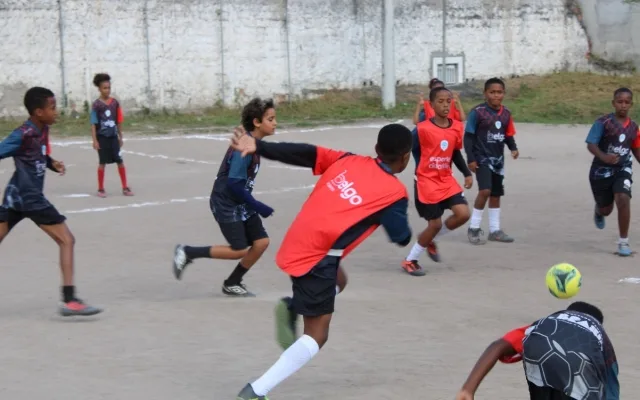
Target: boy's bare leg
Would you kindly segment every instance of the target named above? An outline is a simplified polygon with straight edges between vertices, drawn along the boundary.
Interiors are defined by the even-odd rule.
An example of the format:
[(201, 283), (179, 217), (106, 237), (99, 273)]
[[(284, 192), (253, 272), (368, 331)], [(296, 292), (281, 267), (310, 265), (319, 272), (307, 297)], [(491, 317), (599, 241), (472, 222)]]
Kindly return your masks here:
[(64, 316), (80, 315), (85, 316), (98, 314), (103, 311), (101, 309), (85, 304), (75, 296), (74, 273), (74, 249), (75, 239), (68, 227), (66, 223), (62, 223), (53, 225), (39, 225), (39, 227), (53, 239), (58, 245), (60, 249), (60, 264), (62, 280), (62, 297), (63, 305), (59, 312)]

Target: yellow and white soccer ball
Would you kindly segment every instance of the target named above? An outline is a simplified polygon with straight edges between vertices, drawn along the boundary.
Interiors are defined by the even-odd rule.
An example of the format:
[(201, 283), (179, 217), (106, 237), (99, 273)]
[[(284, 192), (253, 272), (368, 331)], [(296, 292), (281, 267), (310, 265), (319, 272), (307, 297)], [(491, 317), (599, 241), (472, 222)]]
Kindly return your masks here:
[(546, 284), (550, 293), (556, 298), (565, 299), (571, 298), (579, 293), (582, 285), (582, 276), (579, 270), (574, 266), (568, 263), (561, 263), (553, 266), (549, 269), (546, 275)]

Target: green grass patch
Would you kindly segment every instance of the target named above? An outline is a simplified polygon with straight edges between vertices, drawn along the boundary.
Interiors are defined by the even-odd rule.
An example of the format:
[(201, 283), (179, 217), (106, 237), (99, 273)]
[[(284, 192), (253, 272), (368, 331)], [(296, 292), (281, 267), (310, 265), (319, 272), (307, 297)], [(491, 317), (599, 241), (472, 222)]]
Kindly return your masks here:
[[(545, 76), (526, 76), (507, 80), (507, 93), (505, 105), (511, 109), (517, 122), (527, 122), (557, 124), (589, 124), (603, 114), (611, 112), (611, 100), (613, 91), (622, 85), (640, 91), (640, 75), (621, 77), (584, 73), (559, 73)], [(420, 92), (427, 93), (427, 87), (414, 85), (397, 87), (397, 106), (391, 110), (384, 110), (381, 106), (380, 87), (368, 87), (361, 90), (329, 90), (315, 99), (279, 104), (277, 110), (279, 127), (310, 127), (322, 124), (340, 124), (373, 119), (411, 119)], [(240, 110), (214, 107), (198, 112), (184, 113), (167, 110), (127, 115), (124, 127), (125, 135), (134, 133), (141, 134), (188, 133), (200, 130), (228, 132), (230, 128), (240, 123)], [(87, 114), (82, 114), (75, 116), (61, 115), (58, 123), (51, 129), (54, 136), (90, 136), (90, 127)], [(466, 111), (482, 101), (482, 82), (476, 80), (453, 89), (459, 92)], [(0, 136), (4, 136), (21, 123), (24, 118), (12, 119), (0, 119)], [(632, 114), (633, 119), (640, 120), (640, 107), (635, 107)]]

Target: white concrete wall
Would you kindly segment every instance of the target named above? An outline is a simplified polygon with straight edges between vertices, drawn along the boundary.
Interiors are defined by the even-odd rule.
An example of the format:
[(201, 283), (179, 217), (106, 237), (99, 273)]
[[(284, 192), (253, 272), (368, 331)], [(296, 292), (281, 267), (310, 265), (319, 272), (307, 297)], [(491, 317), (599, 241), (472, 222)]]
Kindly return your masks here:
[[(254, 95), (284, 97), (291, 91), (295, 96), (304, 96), (319, 90), (334, 88), (359, 88), (364, 81), (381, 82), (382, 35), (382, 0), (0, 0), (0, 115), (19, 115), (23, 113), (22, 95), (29, 86), (44, 85), (54, 90), (61, 99), (63, 93), (82, 112), (84, 101), (91, 101), (97, 93), (91, 82), (94, 73), (105, 71), (112, 75), (114, 92), (127, 109), (189, 109), (209, 107), (221, 102), (227, 105), (239, 105)], [(567, 14), (564, 0), (448, 0), (447, 53), (465, 56), (465, 78), (484, 78), (497, 75), (544, 73), (565, 68), (586, 69), (587, 38), (575, 17)], [(425, 83), (432, 77), (431, 59), (442, 47), (442, 0), (395, 0), (396, 77), (402, 83)], [(61, 45), (65, 60), (61, 64)]]

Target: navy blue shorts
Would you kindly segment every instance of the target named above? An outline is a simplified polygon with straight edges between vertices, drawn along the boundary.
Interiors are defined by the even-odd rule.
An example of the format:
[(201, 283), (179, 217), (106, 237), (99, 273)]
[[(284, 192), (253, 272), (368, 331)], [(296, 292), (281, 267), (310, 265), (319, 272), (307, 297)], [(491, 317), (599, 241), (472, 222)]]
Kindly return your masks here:
[(48, 207), (40, 210), (18, 211), (4, 207), (0, 207), (0, 222), (7, 222), (10, 230), (18, 224), (22, 219), (27, 218), (32, 220), (37, 225), (56, 225), (65, 222), (66, 217), (58, 212), (58, 211), (52, 204)]

